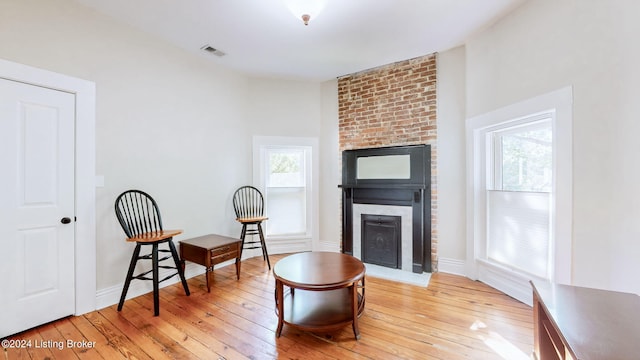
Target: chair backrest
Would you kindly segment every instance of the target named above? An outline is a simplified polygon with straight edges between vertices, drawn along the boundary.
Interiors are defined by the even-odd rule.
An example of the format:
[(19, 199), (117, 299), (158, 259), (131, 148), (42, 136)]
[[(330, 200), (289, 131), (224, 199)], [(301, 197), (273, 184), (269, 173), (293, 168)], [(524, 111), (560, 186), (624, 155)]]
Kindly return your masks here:
[(247, 218), (255, 218), (264, 216), (264, 199), (262, 193), (256, 188), (252, 186), (243, 186), (236, 190), (233, 196), (233, 204), (236, 216), (238, 219)]
[(119, 195), (116, 199), (115, 204), (115, 212), (119, 222), (128, 238), (145, 233), (159, 231), (163, 230), (161, 218), (158, 206), (156, 202), (151, 196), (144, 192), (139, 190), (128, 190)]

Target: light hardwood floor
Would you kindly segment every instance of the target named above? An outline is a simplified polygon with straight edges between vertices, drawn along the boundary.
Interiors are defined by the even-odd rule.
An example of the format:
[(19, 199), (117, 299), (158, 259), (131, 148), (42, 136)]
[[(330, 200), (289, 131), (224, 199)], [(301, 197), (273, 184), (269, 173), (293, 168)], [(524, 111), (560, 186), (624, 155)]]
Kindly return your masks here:
[[(3, 349), (5, 359), (196, 359), (463, 359), (529, 359), (533, 345), (532, 309), (490, 287), (463, 277), (442, 273), (434, 274), (427, 289), (371, 277), (366, 278), (366, 306), (359, 324), (362, 338), (356, 342), (350, 326), (332, 333), (313, 334), (284, 326), (280, 339), (275, 337), (277, 318), (274, 312), (274, 278), (261, 256), (243, 261), (240, 281), (235, 280), (235, 268), (231, 265), (215, 271), (212, 292), (207, 293), (203, 275), (188, 280), (192, 296), (186, 297), (179, 283), (161, 289), (160, 317), (153, 317), (153, 303), (151, 293), (126, 301), (122, 312), (116, 312), (116, 305), (77, 317), (70, 317), (12, 336), (13, 340), (31, 340), (31, 347), (22, 349)], [(95, 343), (95, 347), (69, 347), (68, 340)], [(284, 255), (271, 256), (272, 265)]]

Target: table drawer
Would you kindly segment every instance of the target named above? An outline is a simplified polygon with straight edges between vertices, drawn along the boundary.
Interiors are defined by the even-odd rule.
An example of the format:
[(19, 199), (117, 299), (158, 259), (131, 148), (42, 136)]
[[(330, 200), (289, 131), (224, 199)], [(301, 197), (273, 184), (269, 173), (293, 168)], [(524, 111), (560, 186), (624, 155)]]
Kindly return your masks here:
[(228, 260), (237, 258), (239, 256), (239, 252), (238, 253), (237, 249), (231, 251), (215, 255), (214, 257), (213, 253), (214, 253), (212, 250), (211, 264), (214, 265)]
[(211, 250), (211, 258), (216, 257), (222, 254), (224, 254), (232, 252), (236, 252), (240, 249), (239, 248), (238, 244), (230, 244), (222, 246), (212, 249)]

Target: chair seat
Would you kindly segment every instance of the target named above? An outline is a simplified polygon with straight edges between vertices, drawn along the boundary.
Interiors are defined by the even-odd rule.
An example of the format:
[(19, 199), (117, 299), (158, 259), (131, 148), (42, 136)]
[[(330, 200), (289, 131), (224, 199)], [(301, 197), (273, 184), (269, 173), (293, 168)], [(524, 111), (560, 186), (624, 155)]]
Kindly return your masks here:
[(135, 236), (130, 238), (127, 238), (126, 241), (133, 242), (150, 243), (159, 241), (167, 239), (182, 233), (184, 230), (159, 230), (161, 231), (156, 231), (144, 233)]
[(236, 220), (241, 223), (258, 223), (264, 221), (265, 221), (269, 218), (267, 217), (252, 217), (250, 218), (237, 218)]

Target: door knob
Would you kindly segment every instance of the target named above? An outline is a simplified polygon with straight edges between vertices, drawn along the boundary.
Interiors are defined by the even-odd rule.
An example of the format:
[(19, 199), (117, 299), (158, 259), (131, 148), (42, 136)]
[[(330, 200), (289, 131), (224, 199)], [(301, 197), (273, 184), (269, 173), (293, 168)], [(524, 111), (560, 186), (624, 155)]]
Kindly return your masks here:
[(64, 224), (69, 224), (71, 221), (72, 220), (68, 217), (64, 217), (61, 219), (61, 223)]

